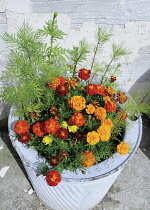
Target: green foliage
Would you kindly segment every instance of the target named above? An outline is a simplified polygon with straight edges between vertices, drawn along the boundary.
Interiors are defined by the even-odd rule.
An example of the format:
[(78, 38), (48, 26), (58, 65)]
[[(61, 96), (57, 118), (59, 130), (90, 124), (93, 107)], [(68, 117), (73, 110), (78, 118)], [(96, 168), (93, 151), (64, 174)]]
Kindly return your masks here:
[(123, 107), (129, 114), (129, 118), (132, 120), (136, 120), (140, 115), (145, 114), (149, 116), (150, 114), (150, 102), (148, 102), (148, 100), (150, 96), (150, 86), (146, 89), (148, 90), (138, 90), (133, 97), (128, 100), (128, 101)]
[[(30, 111), (35, 112), (41, 112), (53, 98), (47, 91), (46, 84), (48, 79), (55, 77), (63, 73), (63, 71), (66, 71), (66, 59), (64, 55), (65, 50), (64, 50), (56, 44), (54, 47), (53, 45), (56, 39), (62, 39), (62, 35), (65, 34), (59, 30), (56, 24), (56, 20), (54, 18), (53, 21), (49, 21), (43, 30), (34, 31), (28, 23), (24, 22), (22, 26), (18, 28), (17, 33), (15, 34), (11, 34), (5, 33), (3, 37), (2, 37), (4, 41), (8, 43), (11, 48), (10, 50), (9, 57), (10, 61), (6, 71), (4, 71), (1, 79), (5, 85), (3, 87), (0, 93), (0, 95), (4, 100), (4, 101), (12, 104), (17, 107), (16, 113), (21, 117), (27, 117)], [(51, 46), (49, 47), (43, 42), (43, 38), (46, 34), (51, 35), (50, 40)]]
[(98, 44), (101, 46), (106, 42), (109, 41), (109, 40), (112, 35), (113, 34), (109, 31), (105, 29), (98, 28), (98, 30), (96, 34), (96, 39)]
[(86, 55), (90, 52), (89, 50), (89, 46), (87, 42), (85, 40), (84, 38), (83, 40), (79, 41), (79, 47), (77, 47), (73, 46), (73, 50), (68, 51), (70, 52), (70, 59), (72, 63), (72, 68), (69, 70), (73, 72), (73, 76), (77, 73), (76, 69), (77, 65), (78, 64), (86, 60)]
[[(93, 152), (97, 163), (102, 161), (113, 155), (117, 150), (117, 145), (122, 141), (122, 137), (127, 123), (123, 114), (119, 117), (119, 111), (122, 110), (127, 113), (129, 118), (132, 119), (144, 113), (150, 115), (150, 107), (145, 100), (150, 94), (150, 88), (145, 92), (141, 91), (136, 94), (134, 98), (127, 101), (123, 99), (123, 102), (117, 102), (119, 86), (109, 78), (112, 76), (117, 76), (121, 73), (120, 68), (119, 58), (131, 53), (120, 44), (119, 46), (112, 44), (112, 52), (110, 59), (107, 63), (99, 63), (99, 56), (106, 42), (110, 40), (112, 34), (110, 31), (99, 29), (96, 34), (96, 41), (91, 47), (84, 39), (80, 41), (78, 46), (73, 46), (72, 50), (64, 49), (60, 46), (59, 40), (63, 39), (64, 33), (58, 29), (57, 22), (57, 13), (54, 13), (53, 19), (48, 21), (42, 29), (35, 31), (29, 24), (25, 22), (18, 29), (16, 34), (11, 34), (5, 33), (2, 39), (10, 45), (9, 63), (1, 78), (4, 85), (0, 92), (0, 95), (4, 101), (14, 105), (16, 109), (16, 114), (20, 119), (24, 119), (30, 124), (30, 128), (29, 132), (32, 138), (27, 145), (37, 150), (39, 154), (44, 156), (47, 162), (40, 169), (41, 173), (45, 176), (48, 170), (54, 169), (61, 173), (64, 169), (72, 171), (81, 170), (86, 170), (82, 163), (82, 156), (84, 152), (89, 151)], [(86, 108), (89, 104), (94, 106), (94, 110), (98, 107), (102, 107), (107, 111), (106, 118), (112, 122), (112, 127), (106, 123), (107, 129), (103, 135), (110, 134), (109, 140), (102, 140), (102, 135), (97, 143), (90, 144), (87, 140), (88, 133), (94, 131), (100, 136), (98, 132), (99, 127), (103, 125), (103, 120), (98, 118), (94, 112), (88, 113)], [(64, 121), (68, 123), (66, 128), (68, 135), (66, 139), (60, 137), (57, 131), (52, 134), (46, 131), (45, 122), (50, 119), (56, 120), (61, 129)], [(91, 73), (88, 79), (77, 78), (78, 74), (78, 67), (86, 61), (89, 53), (93, 55), (90, 67)], [(68, 99), (74, 96), (82, 96), (85, 100), (85, 108), (77, 110), (69, 104)], [(71, 118), (76, 113), (82, 114), (83, 117), (79, 121), (85, 120), (84, 124), (77, 126), (76, 131), (70, 131), (69, 127), (75, 124)], [(64, 76), (67, 72), (72, 79), (71, 84), (66, 76), (64, 84), (58, 80), (58, 76)], [(41, 127), (36, 129), (45, 133), (39, 136), (33, 130), (33, 126), (37, 123), (42, 123)], [(49, 160), (54, 157), (59, 158), (59, 162), (54, 167), (49, 166)], [(88, 93), (87, 89), (89, 84), (93, 84), (94, 88), (97, 92), (92, 93)], [(43, 140), (43, 136), (52, 137), (52, 142), (47, 144)], [(44, 39), (49, 37), (49, 43), (45, 43)], [(107, 90), (107, 87), (113, 88), (112, 93)], [(102, 88), (102, 92), (98, 92), (98, 88)], [(111, 106), (107, 110), (106, 104)], [(53, 107), (56, 111), (50, 111)], [(52, 83), (57, 79), (56, 84)], [(112, 104), (107, 103), (111, 100)], [(51, 87), (52, 84), (57, 87)], [(65, 94), (61, 92), (66, 90)], [(94, 86), (95, 83), (99, 85)], [(17, 137), (20, 138), (19, 134)]]

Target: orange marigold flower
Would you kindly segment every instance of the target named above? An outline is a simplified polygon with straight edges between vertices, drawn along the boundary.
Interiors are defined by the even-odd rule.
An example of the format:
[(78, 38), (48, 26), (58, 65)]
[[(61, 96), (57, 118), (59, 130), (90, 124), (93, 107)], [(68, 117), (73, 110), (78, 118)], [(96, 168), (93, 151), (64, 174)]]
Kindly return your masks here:
[(111, 76), (110, 78), (111, 82), (115, 82), (117, 80), (115, 76)]
[(51, 78), (49, 79), (53, 81), (49, 82), (47, 82), (47, 87), (52, 89), (56, 89), (59, 85), (64, 85), (65, 83), (65, 78), (60, 76), (55, 78)]
[(74, 90), (76, 87), (77, 85), (78, 87), (78, 79), (76, 78), (70, 78), (67, 80), (67, 84), (68, 88), (71, 88), (71, 86)]
[(57, 173), (59, 172), (54, 170), (49, 172), (46, 174), (46, 181), (49, 186), (54, 186), (59, 185), (57, 184), (61, 182), (61, 177), (59, 173)]
[(95, 106), (96, 107), (100, 106), (100, 102), (96, 100), (91, 100), (91, 104)]
[(90, 104), (86, 106), (86, 112), (89, 114), (93, 114), (95, 110), (95, 106), (94, 108), (93, 104)]
[(37, 122), (34, 126), (33, 124), (32, 130), (34, 134), (40, 137), (43, 137), (45, 134), (45, 124), (42, 122)]
[(16, 122), (14, 126), (14, 131), (18, 134), (27, 133), (29, 131), (30, 127), (30, 126), (27, 122), (23, 120), (20, 120)]
[(83, 80), (86, 80), (90, 78), (90, 75), (91, 71), (89, 70), (87, 70), (83, 68), (84, 69), (80, 69), (78, 75), (79, 78)]
[(79, 111), (83, 110), (86, 106), (86, 101), (84, 97), (80, 96), (74, 96), (70, 98), (69, 97), (68, 102), (71, 108), (77, 111)]
[(94, 114), (95, 115), (97, 119), (101, 120), (105, 119), (105, 118), (107, 114), (106, 113), (106, 109), (103, 108), (103, 107), (99, 107), (95, 109)]
[(60, 139), (64, 139), (65, 141), (68, 137), (69, 132), (68, 131), (66, 128), (60, 128), (56, 131), (56, 136)]
[(116, 93), (115, 92), (114, 89), (109, 86), (106, 88), (106, 92), (111, 95), (112, 94)]
[(61, 118), (60, 115), (54, 115), (51, 117), (57, 121)]
[(111, 100), (109, 96), (104, 96), (103, 99), (105, 102), (105, 103)]
[(93, 153), (94, 152), (88, 151), (86, 151), (82, 153), (81, 156), (81, 162), (83, 166), (87, 167), (87, 168), (92, 166), (96, 161), (95, 157)]
[(113, 127), (113, 123), (112, 123), (111, 119), (104, 119), (101, 121), (101, 125), (105, 125), (110, 127), (111, 129)]
[(99, 134), (95, 131), (91, 131), (93, 132), (88, 132), (87, 137), (87, 141), (90, 145), (94, 145), (99, 142), (100, 138), (99, 139)]
[(118, 111), (119, 119), (123, 121), (126, 120), (128, 115), (127, 114), (124, 110), (120, 110)]
[(47, 119), (49, 120), (45, 121), (45, 131), (50, 134), (52, 134), (56, 133), (56, 132), (59, 128), (60, 127), (59, 122), (54, 119)]
[(115, 112), (117, 107), (117, 105), (115, 101), (111, 100), (109, 102), (108, 100), (104, 107), (105, 108), (107, 112)]
[(86, 88), (87, 95), (93, 95), (97, 94), (97, 88), (95, 84), (88, 84), (88, 86)]
[(96, 94), (97, 94), (105, 96), (106, 94), (104, 86), (97, 84), (95, 85), (96, 89)]
[(71, 125), (82, 126), (85, 124), (86, 120), (82, 113), (76, 112), (76, 114), (75, 112), (69, 120), (69, 124)]
[(56, 89), (57, 93), (62, 96), (67, 94), (68, 92), (68, 87), (64, 85), (58, 85)]
[(129, 151), (130, 147), (129, 147), (128, 143), (124, 142), (122, 142), (118, 145), (117, 146), (117, 152), (121, 154), (121, 155), (125, 155), (129, 153)]
[(97, 130), (97, 131), (99, 135), (99, 137), (101, 141), (108, 141), (110, 138), (111, 134), (110, 130), (110, 126), (105, 125), (101, 125)]
[(57, 108), (56, 106), (52, 106), (49, 110), (51, 114), (56, 114)]
[(117, 100), (115, 101), (118, 101), (122, 104), (126, 102), (128, 99), (128, 98), (124, 92), (118, 92), (117, 95)]
[(19, 140), (21, 143), (25, 143), (26, 144), (30, 141), (32, 137), (31, 137), (30, 133), (24, 133), (20, 135)]

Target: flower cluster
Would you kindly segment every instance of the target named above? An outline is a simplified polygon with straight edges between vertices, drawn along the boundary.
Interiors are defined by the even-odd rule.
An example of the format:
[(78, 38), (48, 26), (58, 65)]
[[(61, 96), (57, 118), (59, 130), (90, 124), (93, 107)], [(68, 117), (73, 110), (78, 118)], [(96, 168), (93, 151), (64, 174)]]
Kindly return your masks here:
[[(122, 142), (121, 134), (123, 133), (123, 127), (128, 114), (124, 110), (120, 108), (119, 103), (122, 104), (126, 102), (128, 98), (124, 92), (116, 91), (110, 86), (104, 86), (100, 84), (95, 84), (90, 82), (91, 71), (83, 68), (78, 71), (78, 77), (66, 78), (60, 76), (56, 78), (49, 78), (46, 85), (47, 87), (47, 91), (52, 91), (54, 99), (46, 111), (37, 116), (35, 121), (27, 120), (29, 121), (20, 120), (15, 124), (14, 129), (18, 136), (20, 142), (33, 146), (45, 157), (49, 166), (49, 171), (47, 171), (46, 178), (48, 185), (52, 186), (56, 186), (61, 180), (60, 172), (64, 169), (75, 170), (79, 168), (83, 170), (111, 156), (115, 151), (122, 155), (128, 154), (129, 150), (129, 146), (124, 142)], [(109, 81), (113, 82), (117, 79), (112, 76)], [(119, 133), (115, 132), (118, 127)], [(32, 112), (30, 116), (34, 116)]]

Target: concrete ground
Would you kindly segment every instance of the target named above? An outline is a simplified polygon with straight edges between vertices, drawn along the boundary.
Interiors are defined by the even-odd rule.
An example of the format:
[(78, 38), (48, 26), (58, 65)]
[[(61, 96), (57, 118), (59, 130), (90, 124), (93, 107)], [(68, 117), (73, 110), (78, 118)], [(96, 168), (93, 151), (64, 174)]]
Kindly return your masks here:
[[(144, 115), (143, 120), (143, 136), (142, 141), (140, 147), (133, 158), (125, 167), (113, 185), (104, 198), (93, 210), (150, 210), (150, 118)], [(6, 124), (6, 122), (0, 124), (0, 132), (1, 136), (0, 141), (0, 203), (0, 210), (46, 210), (47, 208), (39, 201), (28, 180), (20, 160), (17, 154), (13, 148), (9, 140)]]

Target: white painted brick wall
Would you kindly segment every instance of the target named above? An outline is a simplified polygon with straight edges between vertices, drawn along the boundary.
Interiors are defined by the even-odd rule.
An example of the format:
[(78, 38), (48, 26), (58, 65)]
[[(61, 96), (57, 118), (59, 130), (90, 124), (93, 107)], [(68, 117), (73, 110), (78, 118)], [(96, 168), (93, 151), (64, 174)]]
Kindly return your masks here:
[[(119, 79), (126, 90), (130, 90), (132, 94), (136, 88), (145, 88), (150, 82), (150, 30), (150, 0), (137, 0), (139, 1), (131, 0), (83, 0), (0, 0), (0, 34), (6, 31), (10, 32), (16, 32), (16, 26), (22, 24), (24, 20), (28, 21), (36, 29), (42, 27), (45, 21), (52, 18), (54, 12), (59, 12), (58, 20), (58, 24), (61, 30), (68, 34), (65, 39), (62, 45), (66, 47), (70, 47), (76, 43), (85, 36), (91, 44), (94, 40), (94, 34), (97, 28), (100, 27), (112, 28), (114, 35), (111, 42), (119, 43), (124, 40), (124, 45), (132, 51), (131, 55), (126, 57), (121, 60), (123, 73), (122, 77)], [(0, 72), (5, 66), (5, 59), (7, 56), (7, 52), (6, 45), (0, 39), (0, 63), (1, 67)], [(109, 62), (109, 57), (108, 52), (110, 48), (108, 44), (104, 51), (104, 57), (100, 55), (100, 60), (104, 60)]]

